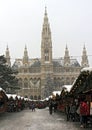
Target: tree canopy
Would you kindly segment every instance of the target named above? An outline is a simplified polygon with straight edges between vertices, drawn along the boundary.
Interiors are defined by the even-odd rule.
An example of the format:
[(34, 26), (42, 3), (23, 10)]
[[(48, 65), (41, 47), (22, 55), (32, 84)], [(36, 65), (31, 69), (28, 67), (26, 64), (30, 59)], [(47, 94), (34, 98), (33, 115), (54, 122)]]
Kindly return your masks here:
[(13, 70), (10, 66), (6, 64), (7, 62), (6, 63), (6, 59), (3, 54), (2, 56), (1, 54), (0, 59), (0, 87), (2, 88), (7, 92), (13, 93), (15, 90), (16, 89), (18, 89), (18, 79), (16, 77), (17, 72)]
[(52, 78), (51, 80), (51, 77), (48, 75), (47, 74), (46, 82), (44, 90), (44, 96), (46, 97), (50, 96), (55, 89), (54, 83)]

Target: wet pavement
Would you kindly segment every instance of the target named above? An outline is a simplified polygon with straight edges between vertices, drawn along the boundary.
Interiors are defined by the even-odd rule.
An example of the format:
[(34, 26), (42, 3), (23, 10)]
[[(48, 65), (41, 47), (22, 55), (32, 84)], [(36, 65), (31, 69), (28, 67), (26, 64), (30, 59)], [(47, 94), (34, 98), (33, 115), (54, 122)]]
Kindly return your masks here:
[(37, 109), (35, 110), (37, 111), (33, 112), (29, 109), (21, 111), (22, 112), (8, 113), (0, 114), (0, 130), (82, 130), (80, 129), (92, 130), (92, 128), (80, 128), (80, 126), (79, 122), (73, 122), (71, 121), (67, 122), (65, 116), (65, 115), (60, 112), (56, 113), (53, 113), (51, 116), (49, 113), (48, 108), (44, 109)]

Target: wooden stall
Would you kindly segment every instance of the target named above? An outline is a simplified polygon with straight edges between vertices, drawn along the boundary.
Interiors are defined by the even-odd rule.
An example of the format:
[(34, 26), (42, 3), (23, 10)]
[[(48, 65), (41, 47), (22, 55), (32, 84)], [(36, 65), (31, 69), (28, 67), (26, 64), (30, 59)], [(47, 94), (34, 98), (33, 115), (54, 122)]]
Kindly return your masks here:
[(12, 94), (7, 94), (8, 99), (7, 108), (8, 113), (9, 112), (13, 112), (18, 111), (16, 112), (23, 110), (25, 108), (25, 104), (24, 97), (18, 96), (20, 95)]
[(7, 96), (5, 92), (1, 87), (0, 90), (0, 113), (6, 112), (7, 106), (7, 100), (8, 100)]
[(88, 119), (91, 121), (89, 121), (91, 124), (92, 126), (92, 67), (86, 67), (88, 68), (83, 68), (80, 73), (78, 77), (72, 87), (71, 91), (70, 92), (70, 96), (71, 94), (74, 98), (78, 99), (79, 105), (80, 103), (82, 100), (82, 99), (86, 98), (85, 99), (89, 105), (90, 116), (89, 114)]
[(89, 103), (89, 105), (91, 101), (92, 103), (92, 68), (88, 67), (87, 68), (83, 68), (80, 73), (78, 77), (72, 87), (72, 88), (70, 92), (70, 96), (71, 94), (74, 98), (78, 98), (78, 99), (80, 103), (81, 99), (85, 97), (85, 98)]
[(60, 99), (58, 107), (59, 111), (65, 112), (65, 109), (68, 102), (68, 104), (72, 102), (73, 102), (73, 98), (69, 95), (69, 93), (71, 89), (72, 85), (63, 85), (62, 88), (60, 96)]

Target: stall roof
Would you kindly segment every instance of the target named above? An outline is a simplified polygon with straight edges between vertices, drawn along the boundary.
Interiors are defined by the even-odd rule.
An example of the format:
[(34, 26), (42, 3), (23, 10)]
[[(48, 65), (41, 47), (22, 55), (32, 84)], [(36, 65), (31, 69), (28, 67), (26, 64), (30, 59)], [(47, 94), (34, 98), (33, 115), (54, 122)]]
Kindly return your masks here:
[(66, 91), (70, 92), (70, 91), (72, 87), (72, 85), (63, 85), (62, 87), (62, 91), (64, 89), (66, 89)]
[(87, 71), (91, 72), (92, 71), (92, 67), (86, 67), (82, 69), (81, 72)]
[(18, 95), (12, 94), (6, 94), (8, 98), (8, 99), (13, 98), (15, 100), (17, 96)]
[(5, 90), (0, 87), (0, 93), (3, 93), (3, 98), (4, 96), (7, 100), (8, 98), (5, 91)]
[(92, 88), (90, 88), (88, 84), (89, 83), (88, 79), (90, 79), (88, 78), (92, 76), (92, 67), (86, 67), (82, 69), (81, 69), (80, 73), (75, 82), (73, 83), (72, 88), (70, 92), (70, 93), (75, 94), (75, 93), (79, 94), (80, 93), (84, 93), (86, 91), (90, 91)]
[(0, 88), (0, 92), (1, 91), (4, 89)]
[(56, 94), (60, 95), (61, 93), (61, 91), (53, 91), (52, 94), (56, 96)]
[(3, 91), (5, 94), (5, 90), (0, 87), (0, 91)]

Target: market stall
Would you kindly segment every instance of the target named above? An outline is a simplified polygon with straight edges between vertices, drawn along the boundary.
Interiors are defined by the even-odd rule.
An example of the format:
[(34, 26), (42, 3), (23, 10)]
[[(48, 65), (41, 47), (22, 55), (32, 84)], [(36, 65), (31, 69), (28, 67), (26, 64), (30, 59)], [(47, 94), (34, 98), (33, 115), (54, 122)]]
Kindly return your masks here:
[(67, 103), (71, 103), (73, 100), (73, 99), (69, 94), (70, 91), (72, 87), (72, 85), (63, 85), (62, 88), (59, 100), (59, 104), (58, 107), (59, 111), (65, 112), (65, 108), (67, 104)]
[(70, 96), (71, 94), (74, 98), (78, 99), (79, 105), (80, 103), (84, 98), (87, 103), (88, 103), (89, 107), (90, 115), (89, 113), (88, 119), (91, 125), (92, 125), (92, 67), (86, 67), (88, 68), (83, 68), (80, 73), (78, 77), (72, 87), (71, 91), (70, 92)]
[(6, 94), (4, 90), (1, 88), (0, 89), (0, 113), (5, 112), (7, 107), (7, 99), (8, 99)]

